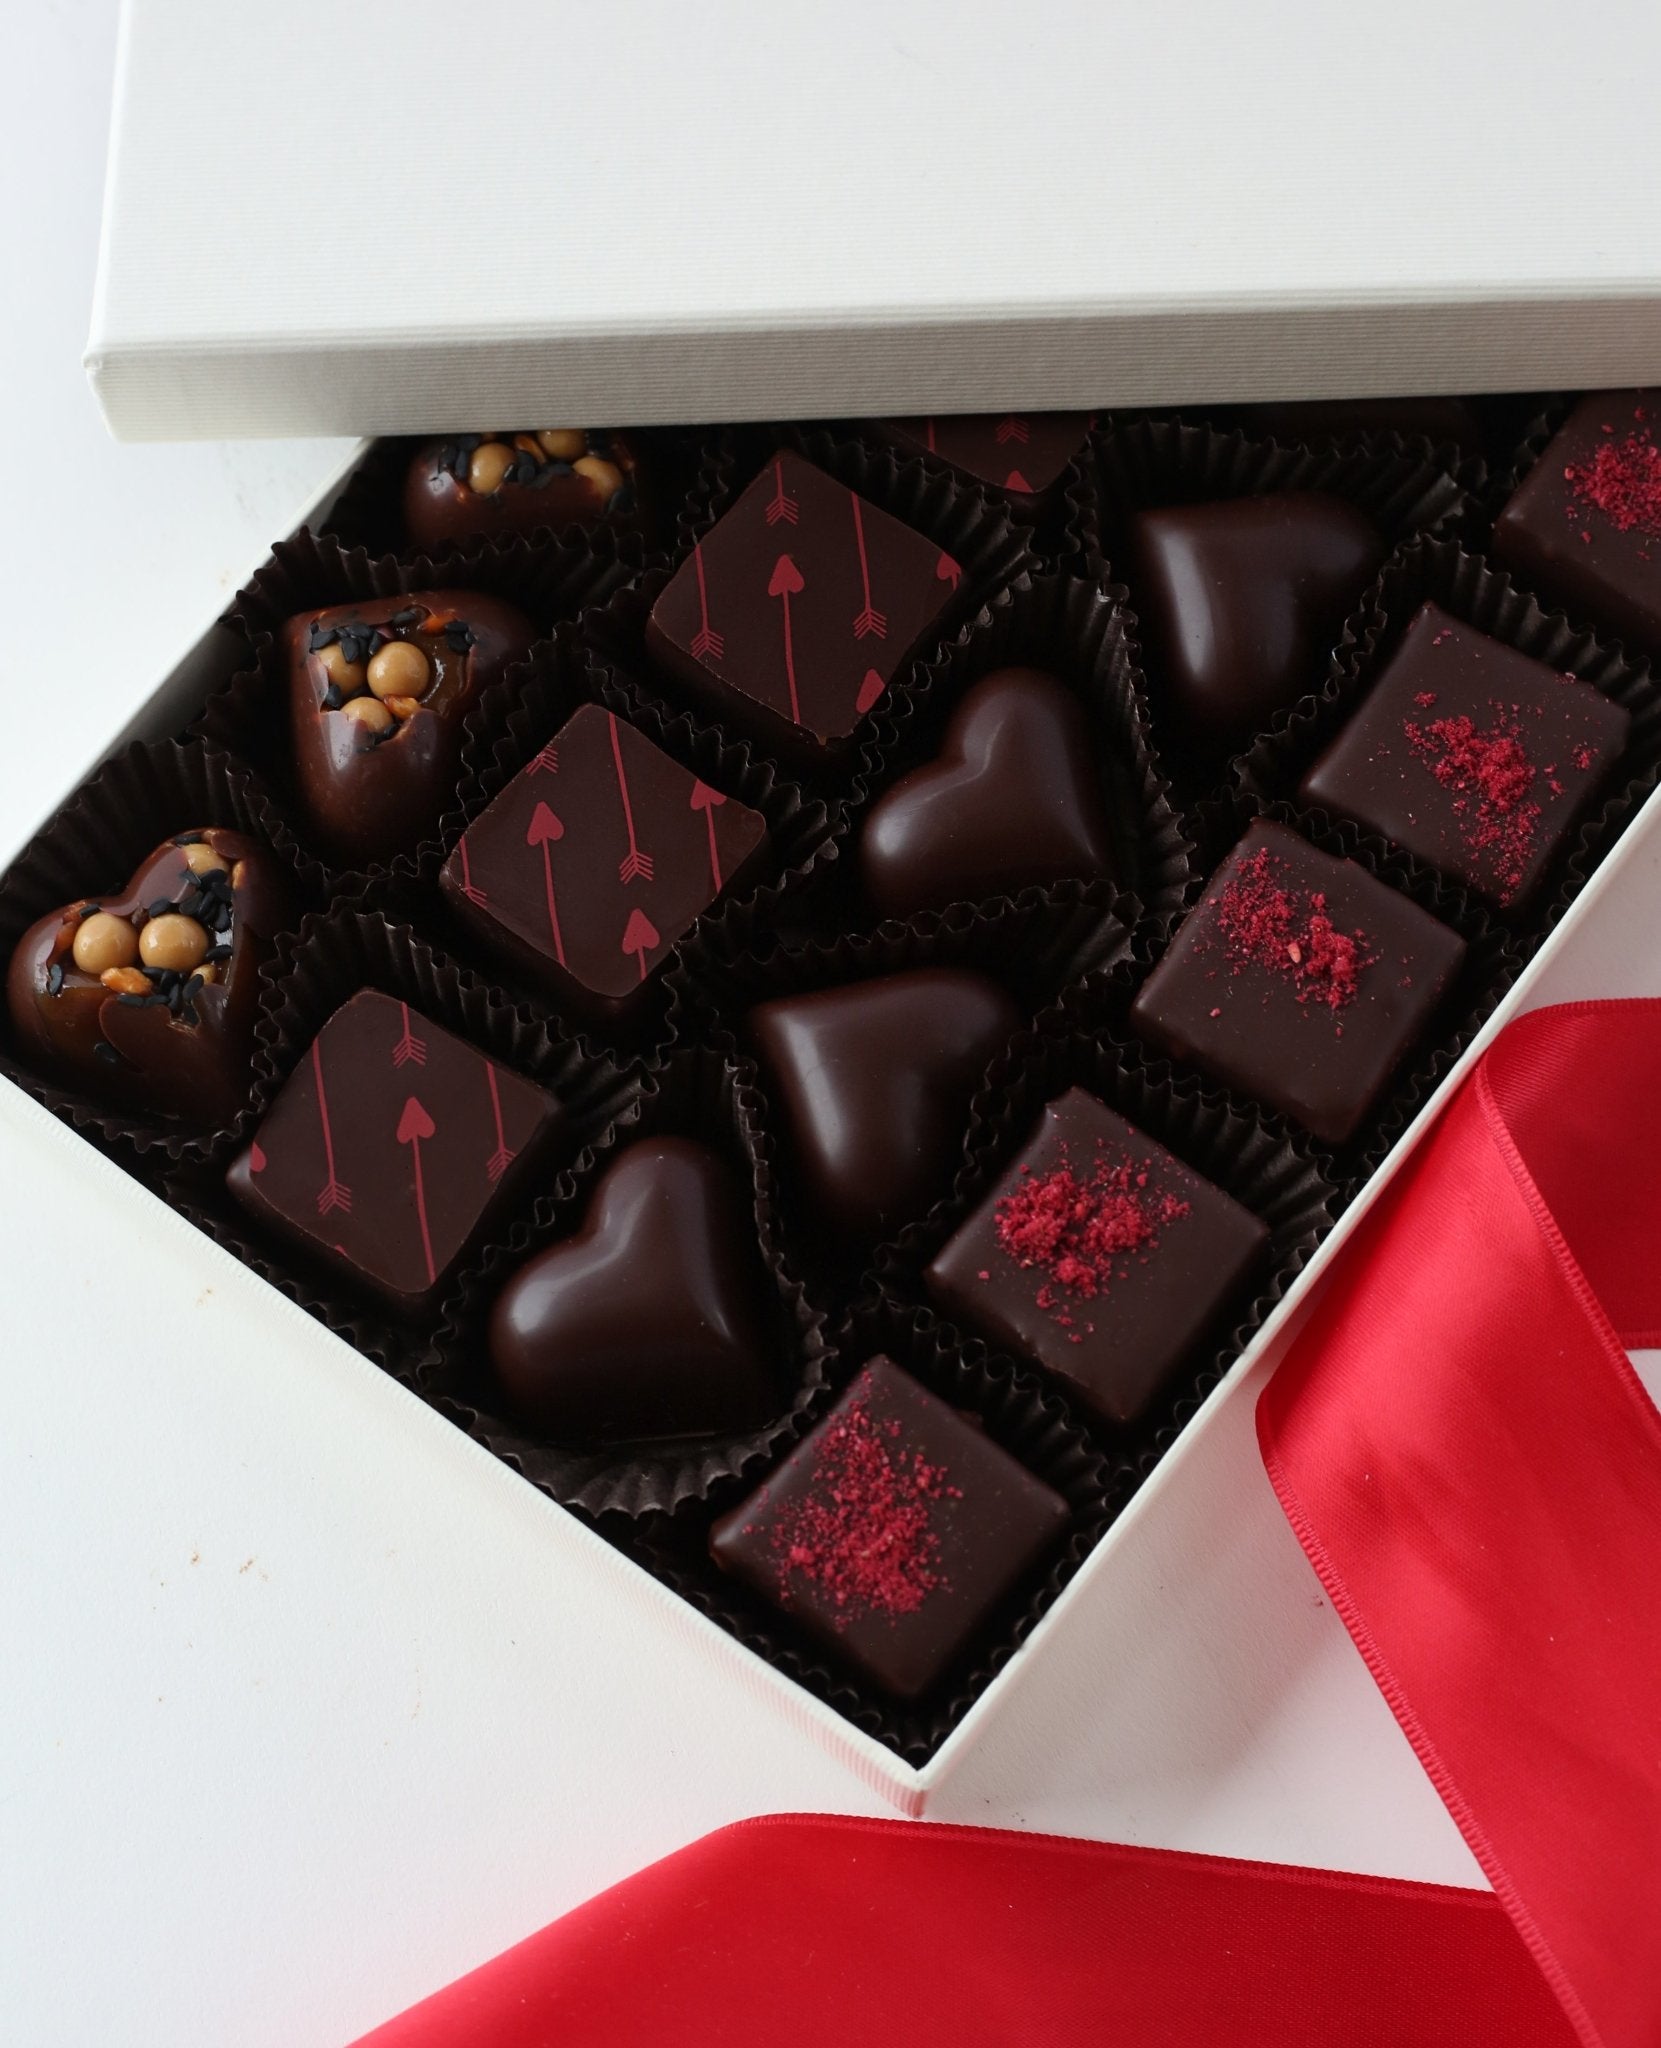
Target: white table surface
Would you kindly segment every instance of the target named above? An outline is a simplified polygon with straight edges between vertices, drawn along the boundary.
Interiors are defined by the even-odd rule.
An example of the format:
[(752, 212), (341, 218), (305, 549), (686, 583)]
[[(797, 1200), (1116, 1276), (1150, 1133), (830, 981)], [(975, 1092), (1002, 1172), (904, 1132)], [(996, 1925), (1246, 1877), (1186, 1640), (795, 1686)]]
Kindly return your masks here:
[[(562, 1726), (557, 1702), (574, 1660), (616, 1654), (551, 1629), (534, 1517), (513, 1512), (515, 1495), (420, 1447), (391, 1473), (361, 1459), (360, 1371), (349, 1357), (297, 1407), (286, 1387), (227, 1374), (238, 1331), (193, 1277), (189, 1255), (141, 1257), (122, 1240), (86, 1243), (84, 1176), (45, 1168), (0, 1247), (0, 1301), (61, 1289), (61, 1342), (0, 1353), (0, 2037), (23, 2048), (332, 2048), (640, 1863), (731, 1817), (785, 1807), (882, 1812), (880, 1802), (756, 1701), (690, 1685), (658, 1698), (648, 1670), (622, 1672), (609, 1728)], [(9, 115), (0, 129), (0, 219), (7, 277), (25, 288), (0, 325), (0, 384), (12, 485), (0, 498), (0, 591), (12, 629), (0, 649), (9, 743), (0, 750), (0, 846), (15, 847), (169, 666), (268, 539), (337, 460), (338, 443), (118, 447), (107, 441), (77, 363), (92, 276), (116, 0), (11, 0), (0, 26)], [(1137, 1532), (1115, 1662), (1024, 1711), (951, 1788), (940, 1816), (1468, 1883), (1481, 1879), (1283, 1523), (1255, 1454), (1248, 1401), (1237, 1401), (1188, 1462), (1187, 1485)], [(1661, 989), (1657, 966), (1608, 941), (1607, 926), (1575, 946), (1553, 985), (1561, 994)], [(501, 1571), (487, 1587), (455, 1564), (457, 1516), (489, 1517)], [(1661, 862), (1639, 881), (1653, 932)], [(26, 1117), (0, 1117), (0, 1145), (15, 1152)], [(190, 1342), (158, 1345), (146, 1333), (182, 1326)]]

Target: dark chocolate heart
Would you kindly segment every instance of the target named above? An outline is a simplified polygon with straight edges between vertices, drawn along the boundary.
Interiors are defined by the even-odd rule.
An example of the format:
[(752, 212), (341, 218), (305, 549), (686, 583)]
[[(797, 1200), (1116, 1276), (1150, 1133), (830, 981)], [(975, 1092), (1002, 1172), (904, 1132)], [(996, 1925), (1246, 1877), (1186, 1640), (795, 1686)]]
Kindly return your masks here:
[(1007, 991), (984, 975), (960, 969), (926, 967), (847, 986), (775, 999), (752, 1010), (748, 1025), (784, 1111), (793, 1159), (806, 1194), (825, 1223), (849, 1238), (870, 1239), (889, 1234), (921, 1213), (948, 1183), (964, 1135), (971, 1098), (993, 1057), (1021, 1025), (1022, 1015)]
[(1329, 653), (1343, 624), (1386, 554), (1384, 538), (1366, 516), (1342, 498), (1319, 492), (1291, 492), (1145, 510), (1134, 519), (1135, 603), (1148, 634), (1155, 703), (1179, 753), (1184, 742), (1207, 766), (1270, 724), (1276, 712), (1320, 685)]
[(1040, 670), (1011, 666), (988, 674), (967, 693), (948, 724), (939, 756), (902, 778), (871, 807), (861, 834), (858, 853), (867, 892), (882, 915), (897, 917), (1070, 879), (1093, 879), (1112, 868), (1112, 850), (1099, 771), (1082, 705), (1058, 679)]
[(483, 691), (532, 645), (535, 629), (514, 607), (478, 591), (449, 589), (397, 595), (298, 614), (283, 627), (296, 781), (312, 823), (337, 856), (364, 866), (384, 861), (432, 832), (455, 790), (464, 721)]
[(769, 1285), (736, 1175), (718, 1153), (689, 1139), (664, 1138), (632, 1144), (602, 1178), (578, 1233), (540, 1252), (512, 1276), (495, 1303), (489, 1326), (489, 1351), (499, 1384), (513, 1410), (532, 1428), (561, 1444), (606, 1446), (733, 1434), (762, 1425), (779, 1408), (781, 1395), (765, 1309)]
[[(48, 914), (28, 929), (13, 952), (6, 982), (12, 1027), (22, 1047), (48, 1071), (86, 1083), (111, 1104), (212, 1126), (234, 1118), (247, 1091), (260, 970), (276, 934), (294, 921), (295, 909), (286, 880), (269, 849), (233, 830), (206, 826), (165, 841), (143, 860), (121, 896), (79, 899)], [(77, 940), (88, 963), (100, 941), (111, 964), (97, 971), (77, 960)]]

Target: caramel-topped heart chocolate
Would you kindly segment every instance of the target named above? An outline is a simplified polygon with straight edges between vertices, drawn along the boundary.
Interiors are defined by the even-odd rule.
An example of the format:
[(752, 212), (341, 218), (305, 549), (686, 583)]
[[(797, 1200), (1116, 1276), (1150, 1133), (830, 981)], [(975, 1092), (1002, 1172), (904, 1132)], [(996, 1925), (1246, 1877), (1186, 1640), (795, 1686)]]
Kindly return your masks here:
[(1385, 557), (1386, 544), (1371, 520), (1341, 497), (1314, 491), (1278, 493), (1142, 511), (1134, 521), (1135, 604), (1148, 634), (1154, 705), (1174, 753), (1191, 751), (1206, 768), (1271, 723), (1277, 712), (1321, 685), (1328, 656), (1347, 617)]
[(84, 1081), (112, 1104), (212, 1126), (232, 1119), (247, 1091), (260, 968), (276, 934), (294, 920), (294, 906), (286, 881), (269, 850), (235, 830), (209, 826), (163, 843), (145, 859), (120, 897), (83, 899), (53, 911), (30, 927), (13, 952), (7, 979), (8, 1006), (17, 1040), (43, 1067), (66, 1079)]
[(893, 918), (1070, 879), (1090, 880), (1111, 870), (1113, 859), (1101, 777), (1083, 708), (1076, 696), (1051, 674), (1032, 668), (1010, 667), (991, 672), (968, 692), (949, 721), (939, 756), (903, 777), (871, 807), (859, 839), (859, 861), (866, 890), (878, 911)]
[(338, 856), (365, 865), (384, 861), (432, 832), (455, 790), (464, 721), (483, 691), (528, 650), (536, 634), (530, 621), (511, 605), (476, 591), (448, 589), (388, 597), (295, 615), (284, 626), (296, 781), (312, 823)]
[(726, 1435), (758, 1427), (779, 1409), (781, 1394), (765, 1309), (769, 1287), (753, 1225), (733, 1170), (709, 1147), (678, 1137), (636, 1142), (605, 1172), (577, 1234), (542, 1251), (517, 1272), (496, 1300), (489, 1326), (489, 1356), (509, 1405), (528, 1425), (562, 1444), (605, 1446)]

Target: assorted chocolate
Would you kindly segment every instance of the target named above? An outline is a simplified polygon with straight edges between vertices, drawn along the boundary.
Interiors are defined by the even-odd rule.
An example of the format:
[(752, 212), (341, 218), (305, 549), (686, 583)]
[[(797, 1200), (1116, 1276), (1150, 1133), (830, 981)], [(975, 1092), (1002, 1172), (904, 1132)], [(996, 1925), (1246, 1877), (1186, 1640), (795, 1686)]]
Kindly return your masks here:
[(290, 883), (269, 849), (239, 832), (210, 826), (181, 832), (148, 855), (118, 895), (82, 899), (53, 910), (32, 924), (14, 948), (7, 973), (7, 1003), (15, 1041), (45, 1070), (113, 1106), (210, 1128), (233, 1120), (248, 1091), (260, 972), (277, 934), (296, 920)]
[(411, 456), (405, 476), (402, 503), (406, 537), (413, 546), (429, 548), (485, 536), (635, 516), (640, 509), (642, 479), (635, 450), (623, 435), (591, 429), (560, 429), (458, 435), (426, 442)]
[(362, 867), (380, 864), (432, 834), (454, 795), (459, 774), (463, 724), (482, 693), (531, 648), (536, 630), (514, 607), (481, 591), (438, 589), (319, 609), (291, 617), (281, 635), (288, 681), (294, 776), (309, 823), (334, 856)]
[[(1003, 633), (989, 673), (971, 632), (938, 662), (966, 573), (940, 542), (791, 449), (754, 442), (747, 485), (706, 507), (698, 540), (654, 582), (636, 579), (637, 671), (534, 732), (534, 695), (512, 716), (513, 671), (540, 628), (463, 572), (410, 565), (433, 588), (292, 612), (276, 638), (291, 744), (249, 764), (295, 798), (297, 839), (355, 875), (354, 916), (385, 912), (393, 955), (442, 903), (457, 947), (512, 973), (506, 1000), (433, 955), (401, 981), (417, 1002), (353, 978), (296, 1029), (275, 996), (310, 942), (282, 865), (259, 839), (185, 817), (112, 896), (40, 889), (10, 925), (9, 1051), (120, 1147), (103, 1108), (200, 1130), (179, 1187), (249, 1231), (250, 1258), (355, 1316), (370, 1302), (428, 1393), (435, 1317), (523, 1441), (582, 1456), (630, 1490), (583, 1494), (583, 1511), (663, 1526), (712, 1611), (757, 1614), (828, 1697), (854, 1686), (891, 1739), (927, 1754), (995, 1641), (1010, 1641), (1082, 1523), (1045, 1442), (1079, 1442), (1127, 1468), (1153, 1453), (1293, 1256), (1273, 1199), (1237, 1167), (1239, 1137), (1329, 1192), (1359, 1185), (1367, 1150), (1450, 1042), (1503, 944), (1454, 883), (1526, 944), (1544, 932), (1567, 849), (1597, 804), (1649, 773), (1647, 674), (1606, 693), (1432, 601), (1390, 616), (1382, 525), (1339, 490), (1125, 492), (1123, 647), (1146, 646), (1123, 691), (1195, 805), (1187, 829), (1204, 844), (1181, 922), (1128, 905), (1119, 964), (1044, 990), (1041, 1016), (995, 920), (1032, 917), (1059, 954), (1137, 839), (1154, 769), (1130, 777), (1081, 674), (1054, 559), (1013, 569), (1049, 637)], [(1661, 652), (1661, 466), (1647, 393), (1583, 400), (1521, 477), (1492, 540), (1519, 587), (1600, 632)], [(410, 457), (402, 513), (411, 542), (531, 550), (530, 531), (636, 517), (645, 480), (627, 435), (542, 430), (435, 439)], [(871, 422), (863, 439), (956, 472), (982, 520), (1021, 510), (1035, 551), (1108, 455), (1084, 415)], [(1423, 436), (1443, 451), (1482, 445), (1481, 409), (1435, 401), (1253, 413), (1250, 433)], [(628, 1116), (699, 1043), (744, 1099), (742, 1145), (696, 1110), (666, 1135)], [(775, 893), (774, 797), (796, 774), (823, 779), (826, 859)], [(478, 1004), (565, 1039), (592, 1087), (534, 1080), (479, 1022)], [(930, 1329), (933, 1362), (859, 1332), (862, 1299)], [(1263, 816), (1240, 756), (1277, 753), (1289, 805)], [(978, 1387), (982, 1367), (1054, 1430), (1014, 1431)], [(1283, 712), (1313, 696), (1321, 747), (1299, 757)], [(1060, 1072), (1048, 1052), (1075, 1038), (1107, 1064)], [(1384, 623), (1335, 660), (1363, 599)], [(615, 650), (591, 614), (569, 622), (573, 645)], [(261, 970), (277, 971), (254, 1075)], [(1120, 1090), (1150, 1051), (1159, 1088)], [(1120, 595), (1091, 563), (1095, 615)], [(797, 1356), (803, 1315), (824, 1361)]]

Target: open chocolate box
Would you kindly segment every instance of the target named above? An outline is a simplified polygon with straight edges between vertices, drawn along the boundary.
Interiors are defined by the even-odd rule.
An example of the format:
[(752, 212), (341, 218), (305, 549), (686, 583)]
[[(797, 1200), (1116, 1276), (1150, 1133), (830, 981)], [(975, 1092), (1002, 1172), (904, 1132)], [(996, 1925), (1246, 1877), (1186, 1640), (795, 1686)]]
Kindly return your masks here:
[[(408, 1426), (464, 1433), (504, 1485), (541, 1489), (550, 1559), (767, 1694), (901, 1808), (918, 1812), (1064, 1630), (1082, 1636), (1128, 1531), (1276, 1338), (1456, 1076), (1534, 987), (1603, 865), (1654, 836), (1661, 705), (1649, 666), (1661, 629), (1631, 598), (1657, 527), (1655, 438), (1642, 399), (1608, 399), (1611, 419), (1507, 399), (1377, 414), (1002, 416), (961, 432), (824, 422), (624, 436), (639, 483), (601, 442), (610, 510), (494, 534), (409, 532), (411, 443), (365, 447), (151, 701), (137, 730), (0, 876), (0, 939), (68, 909), (57, 950), (14, 977), (7, 1119), (33, 1145), (86, 1144), (198, 1231), (205, 1272), (258, 1274), (250, 1321), (292, 1356), (297, 1400), (341, 1339)], [(367, 844), (290, 738), (291, 689), (319, 723), (441, 684), (509, 608), (528, 625), (483, 678), (407, 830)], [(454, 437), (430, 449), (433, 488), (563, 489), (570, 454)], [(247, 1000), (246, 938), (258, 980), (252, 1066), (182, 1076), (168, 1033)], [(109, 1052), (48, 1053), (30, 1022), (108, 971)], [(111, 966), (72, 945), (94, 914), (124, 925)], [(564, 1248), (613, 1231), (624, 1285)], [(1280, 649), (1280, 678), (1255, 695), (1242, 650)], [(355, 715), (372, 758), (407, 713)], [(389, 648), (416, 648), (384, 690), (369, 671)]]

